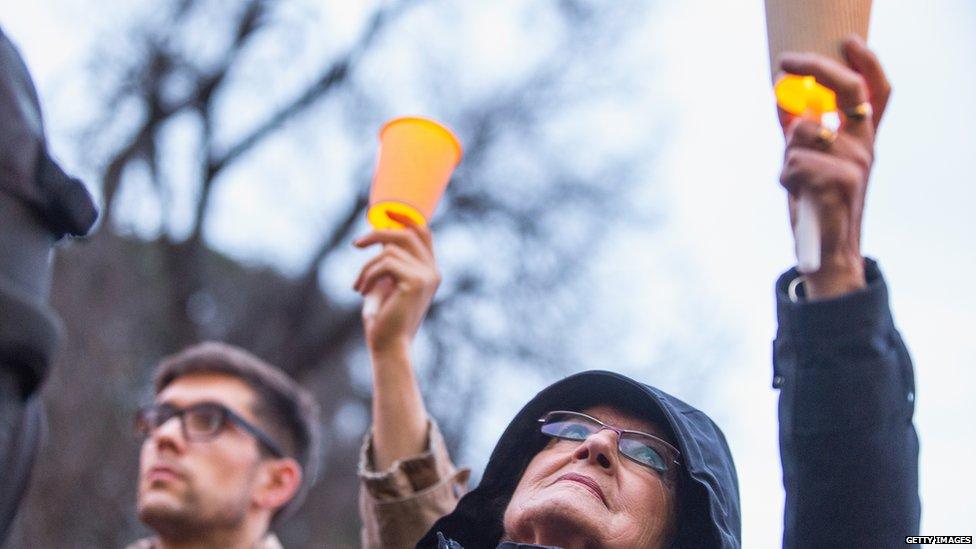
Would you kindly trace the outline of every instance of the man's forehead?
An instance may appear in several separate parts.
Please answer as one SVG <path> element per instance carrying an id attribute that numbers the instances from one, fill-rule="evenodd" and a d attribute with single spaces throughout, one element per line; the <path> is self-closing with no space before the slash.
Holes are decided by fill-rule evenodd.
<path id="1" fill-rule="evenodd" d="M 156 395 L 155 402 L 163 402 L 178 406 L 187 406 L 206 401 L 220 403 L 238 412 L 249 411 L 256 395 L 247 383 L 237 377 L 222 373 L 198 372 L 178 376 Z"/>

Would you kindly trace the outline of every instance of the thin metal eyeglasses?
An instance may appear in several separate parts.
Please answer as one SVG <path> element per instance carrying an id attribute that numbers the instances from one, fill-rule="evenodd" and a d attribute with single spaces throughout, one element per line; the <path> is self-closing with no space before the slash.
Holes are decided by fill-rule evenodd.
<path id="1" fill-rule="evenodd" d="M 541 432 L 546 435 L 554 438 L 575 441 L 583 441 L 604 430 L 611 430 L 618 435 L 618 451 L 628 459 L 673 479 L 680 465 L 680 452 L 672 445 L 656 436 L 641 432 L 621 429 L 606 424 L 597 419 L 582 413 L 569 411 L 551 411 L 538 420 Z"/>
<path id="2" fill-rule="evenodd" d="M 237 425 L 250 434 L 274 456 L 278 458 L 286 457 L 283 450 L 272 438 L 261 429 L 221 404 L 213 402 L 202 402 L 183 408 L 164 403 L 147 405 L 137 411 L 135 419 L 135 430 L 144 437 L 150 437 L 153 431 L 175 416 L 179 419 L 184 438 L 189 441 L 202 442 L 213 440 L 229 422 Z"/>

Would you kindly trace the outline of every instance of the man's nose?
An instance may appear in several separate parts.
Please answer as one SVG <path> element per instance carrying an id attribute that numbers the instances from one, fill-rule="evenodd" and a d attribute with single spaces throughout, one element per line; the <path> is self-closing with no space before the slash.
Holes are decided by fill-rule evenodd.
<path id="1" fill-rule="evenodd" d="M 590 436 L 580 444 L 574 453 L 574 459 L 587 461 L 605 469 L 611 470 L 618 465 L 617 446 L 618 434 L 610 429 L 604 429 Z"/>
<path id="2" fill-rule="evenodd" d="M 183 432 L 180 417 L 174 416 L 165 421 L 153 430 L 150 437 L 157 446 L 159 448 L 169 447 L 181 453 L 185 449 L 186 441 Z"/>

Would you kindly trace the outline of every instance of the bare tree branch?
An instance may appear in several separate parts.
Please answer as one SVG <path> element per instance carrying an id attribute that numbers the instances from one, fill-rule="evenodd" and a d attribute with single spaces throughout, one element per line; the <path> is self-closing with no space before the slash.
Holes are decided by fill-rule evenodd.
<path id="1" fill-rule="evenodd" d="M 294 100 L 274 113 L 256 128 L 221 155 L 208 156 L 190 238 L 193 241 L 199 241 L 215 180 L 224 169 L 256 146 L 290 120 L 299 115 L 321 98 L 340 85 L 346 80 L 351 70 L 390 19 L 391 14 L 400 12 L 398 6 L 378 8 L 353 46 L 321 72 L 321 76 Z"/>

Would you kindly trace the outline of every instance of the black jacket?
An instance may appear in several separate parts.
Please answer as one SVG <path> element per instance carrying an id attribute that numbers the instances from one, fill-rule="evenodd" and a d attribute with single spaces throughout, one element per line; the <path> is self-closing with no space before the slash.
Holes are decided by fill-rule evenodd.
<path id="1" fill-rule="evenodd" d="M 59 321 L 47 305 L 51 271 L 51 250 L 56 241 L 67 235 L 83 235 L 92 226 L 97 215 L 92 199 L 81 183 L 65 174 L 47 152 L 39 101 L 27 68 L 14 46 L 0 30 L 0 472 L 0 544 L 15 514 L 28 480 L 31 465 L 41 435 L 43 413 L 38 393 L 57 339 Z"/>
<path id="2" fill-rule="evenodd" d="M 783 545 L 787 548 L 818 547 L 905 547 L 905 536 L 918 535 L 920 512 L 918 489 L 918 441 L 912 421 L 915 393 L 912 364 L 907 350 L 894 325 L 888 303 L 887 287 L 875 261 L 865 260 L 868 288 L 836 299 L 807 303 L 792 303 L 786 289 L 797 274 L 794 270 L 783 275 L 777 283 L 778 332 L 774 346 L 774 386 L 780 389 L 779 419 L 780 443 L 786 501 Z"/>
<path id="3" fill-rule="evenodd" d="M 866 259 L 867 289 L 832 300 L 792 303 L 786 289 L 797 273 L 791 270 L 777 281 L 778 329 L 774 351 L 774 387 L 781 389 L 779 416 L 784 485 L 786 490 L 784 547 L 901 547 L 906 536 L 918 533 L 920 509 L 917 487 L 918 443 L 912 422 L 914 387 L 911 360 L 890 316 L 886 286 L 874 261 Z M 501 541 L 503 512 L 526 465 L 546 442 L 537 432 L 535 420 L 551 409 L 581 409 L 596 403 L 644 403 L 647 417 L 670 427 L 686 465 L 684 488 L 687 500 L 679 519 L 680 529 L 675 548 L 735 548 L 741 545 L 737 477 L 728 447 L 720 430 L 702 412 L 657 389 L 611 372 L 586 372 L 569 377 L 543 390 L 518 413 L 494 448 L 480 485 L 461 499 L 455 511 L 436 522 L 417 547 L 447 549 L 493 549 Z"/>

